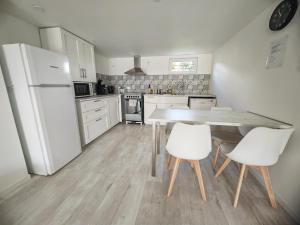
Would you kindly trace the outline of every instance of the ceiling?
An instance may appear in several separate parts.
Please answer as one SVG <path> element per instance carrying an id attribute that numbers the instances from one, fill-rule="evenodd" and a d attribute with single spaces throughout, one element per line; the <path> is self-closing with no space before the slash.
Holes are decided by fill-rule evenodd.
<path id="1" fill-rule="evenodd" d="M 61 26 L 74 33 L 95 44 L 98 52 L 108 57 L 124 57 L 139 54 L 145 56 L 207 53 L 212 52 L 245 26 L 267 7 L 275 1 L 273 0 L 1 0 L 1 8 L 39 27 L 52 26 Z M 33 5 L 41 6 L 43 8 L 34 8 Z"/>

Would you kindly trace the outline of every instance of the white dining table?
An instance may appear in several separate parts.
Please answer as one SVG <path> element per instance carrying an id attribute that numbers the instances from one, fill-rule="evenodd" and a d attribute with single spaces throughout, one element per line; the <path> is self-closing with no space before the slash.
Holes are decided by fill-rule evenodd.
<path id="1" fill-rule="evenodd" d="M 156 159 L 157 155 L 160 151 L 160 127 L 161 123 L 167 123 L 186 122 L 196 124 L 221 125 L 219 126 L 237 126 L 266 127 L 270 128 L 281 129 L 291 128 L 293 125 L 286 123 L 270 118 L 257 114 L 250 112 L 226 111 L 217 111 L 201 110 L 179 109 L 157 109 L 150 115 L 149 119 L 152 123 L 152 166 L 151 175 L 156 177 Z"/>

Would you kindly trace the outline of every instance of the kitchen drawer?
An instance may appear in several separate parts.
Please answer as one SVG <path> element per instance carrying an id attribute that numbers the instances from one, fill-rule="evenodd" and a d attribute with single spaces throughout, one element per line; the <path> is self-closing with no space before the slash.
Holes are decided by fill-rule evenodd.
<path id="1" fill-rule="evenodd" d="M 192 109 L 207 110 L 211 110 L 211 106 L 212 107 L 216 106 L 216 99 L 205 99 L 195 98 L 191 98 L 190 101 L 190 108 Z"/>
<path id="2" fill-rule="evenodd" d="M 105 106 L 103 107 L 102 107 L 95 109 L 91 111 L 89 111 L 82 113 L 82 119 L 83 123 L 90 122 L 88 121 L 94 120 L 105 114 L 107 114 L 107 107 Z"/>
<path id="3" fill-rule="evenodd" d="M 190 108 L 186 105 L 188 104 L 180 104 L 172 103 L 174 104 L 159 103 L 158 105 L 157 103 L 157 108 L 160 109 L 188 109 Z"/>
<path id="4" fill-rule="evenodd" d="M 106 104 L 107 104 L 105 100 L 97 99 L 94 99 L 90 100 L 84 101 L 80 103 L 81 111 L 84 112 L 90 111 L 106 106 Z"/>
<path id="5" fill-rule="evenodd" d="M 188 97 L 186 96 L 163 96 L 165 95 L 157 96 L 151 96 L 148 95 L 144 97 L 144 102 L 147 103 L 154 103 L 159 104 L 157 103 L 164 104 L 186 104 L 187 106 L 188 101 Z"/>
<path id="6" fill-rule="evenodd" d="M 90 142 L 108 130 L 108 123 L 107 116 L 105 115 L 89 122 L 84 125 L 86 144 Z"/>

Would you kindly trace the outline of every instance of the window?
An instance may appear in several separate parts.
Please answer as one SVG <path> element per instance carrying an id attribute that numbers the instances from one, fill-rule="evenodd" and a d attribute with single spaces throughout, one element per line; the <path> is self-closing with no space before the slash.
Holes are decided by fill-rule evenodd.
<path id="1" fill-rule="evenodd" d="M 176 74 L 180 73 L 187 74 L 193 74 L 197 73 L 197 69 L 198 59 L 197 57 L 192 57 L 190 58 L 170 58 L 169 68 L 169 72 L 172 74 Z"/>

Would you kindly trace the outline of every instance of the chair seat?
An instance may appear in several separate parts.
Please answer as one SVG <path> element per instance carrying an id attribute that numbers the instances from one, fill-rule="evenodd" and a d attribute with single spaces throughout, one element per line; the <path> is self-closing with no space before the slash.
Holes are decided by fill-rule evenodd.
<path id="1" fill-rule="evenodd" d="M 243 137 L 240 133 L 236 132 L 230 132 L 222 130 L 216 130 L 212 132 L 212 137 L 213 141 L 217 142 L 217 144 L 226 143 L 238 143 Z"/>
<path id="2" fill-rule="evenodd" d="M 170 135 L 167 143 L 166 148 L 169 154 L 177 158 L 189 160 L 199 160 L 207 157 L 210 152 L 212 147 L 211 144 L 211 133 L 209 125 L 192 125 L 180 123 L 176 123 L 173 128 Z"/>
<path id="3" fill-rule="evenodd" d="M 220 149 L 225 155 L 229 153 L 234 149 L 236 145 L 231 143 L 224 143 L 220 145 Z"/>

